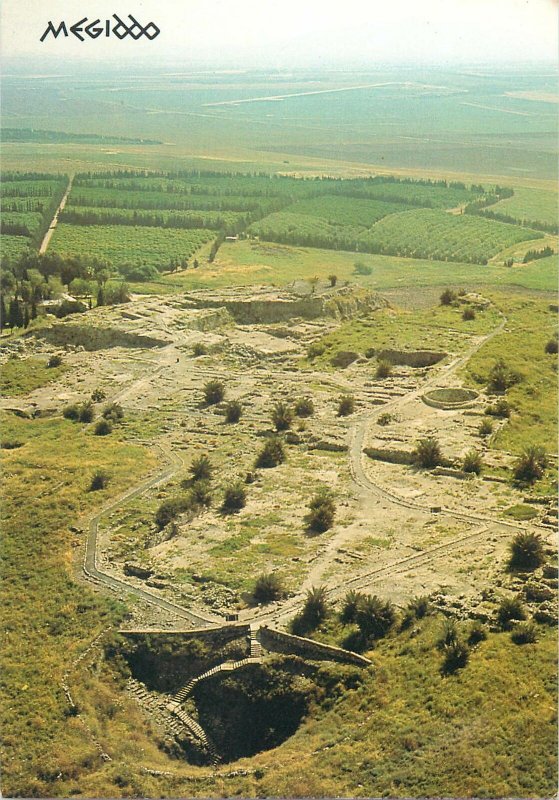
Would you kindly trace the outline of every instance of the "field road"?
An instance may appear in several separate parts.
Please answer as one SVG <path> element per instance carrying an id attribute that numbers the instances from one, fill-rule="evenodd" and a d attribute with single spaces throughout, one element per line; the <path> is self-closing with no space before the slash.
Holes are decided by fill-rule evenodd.
<path id="1" fill-rule="evenodd" d="M 49 227 L 41 243 L 39 250 L 39 254 L 43 254 L 46 252 L 51 239 L 58 222 L 60 212 L 64 209 L 73 183 L 74 175 L 72 174 L 69 179 L 69 183 L 51 222 Z"/>

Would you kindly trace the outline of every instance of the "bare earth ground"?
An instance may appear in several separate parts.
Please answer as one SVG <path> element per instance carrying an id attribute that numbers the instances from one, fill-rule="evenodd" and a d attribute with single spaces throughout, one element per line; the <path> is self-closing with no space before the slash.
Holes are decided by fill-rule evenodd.
<path id="1" fill-rule="evenodd" d="M 482 450 L 488 468 L 510 467 L 511 456 L 485 447 L 477 432 L 485 403 L 481 396 L 466 408 L 444 410 L 426 406 L 421 397 L 428 387 L 460 387 L 459 368 L 501 325 L 485 336 L 463 335 L 455 339 L 455 349 L 432 368 L 396 367 L 389 379 L 375 379 L 374 362 L 361 357 L 347 368 L 331 372 L 299 368 L 309 343 L 338 326 L 334 317 L 237 324 L 224 308 L 193 308 L 182 300 L 151 297 L 120 307 L 99 309 L 53 325 L 43 338 L 28 338 L 22 356 L 65 350 L 64 361 L 71 369 L 56 382 L 41 388 L 22 400 L 4 399 L 2 407 L 59 414 L 65 404 L 86 399 L 98 387 L 124 407 L 125 420 L 115 434 L 143 443 L 172 465 L 163 484 L 158 481 L 127 502 L 114 504 L 102 518 L 97 541 L 97 566 L 103 573 L 145 590 L 155 599 L 151 611 L 137 605 L 137 622 L 157 621 L 159 627 L 173 626 L 172 615 L 156 605 L 159 597 L 214 618 L 237 610 L 241 618 L 286 623 L 312 585 L 325 584 L 333 598 L 343 596 L 349 587 L 371 591 L 402 605 L 415 595 L 437 593 L 448 597 L 453 605 L 483 612 L 484 596 L 503 584 L 503 565 L 511 537 L 518 528 L 550 534 L 537 517 L 520 525 L 502 514 L 505 509 L 522 501 L 522 494 L 507 484 L 470 476 L 440 475 L 367 457 L 362 448 L 386 448 L 410 452 L 418 438 L 436 435 L 446 456 L 457 460 L 473 447 Z M 239 514 L 225 516 L 218 510 L 223 486 L 254 471 L 254 460 L 271 428 L 270 411 L 279 399 L 290 403 L 304 395 L 314 398 L 315 415 L 296 422 L 286 436 L 288 461 L 279 467 L 255 472 L 254 482 L 247 484 L 248 503 Z M 192 519 L 180 518 L 176 530 L 159 532 L 152 519 L 159 502 L 177 492 L 193 457 L 208 452 L 217 469 L 213 506 Z M 303 519 L 310 496 L 321 486 L 333 490 L 337 499 L 336 525 L 322 535 L 309 535 Z M 288 589 L 288 600 L 262 608 L 249 606 L 249 594 L 257 574 L 277 570 Z M 202 390 L 206 380 L 223 379 L 228 398 L 242 401 L 244 412 L 238 425 L 225 424 L 222 407 L 204 407 Z M 351 393 L 356 398 L 356 412 L 347 418 L 336 416 L 339 395 Z M 148 580 L 129 574 L 128 565 L 149 567 Z M 194 358 L 192 347 L 202 342 L 209 353 Z M 378 425 L 378 416 L 389 411 L 393 419 L 388 426 Z"/>

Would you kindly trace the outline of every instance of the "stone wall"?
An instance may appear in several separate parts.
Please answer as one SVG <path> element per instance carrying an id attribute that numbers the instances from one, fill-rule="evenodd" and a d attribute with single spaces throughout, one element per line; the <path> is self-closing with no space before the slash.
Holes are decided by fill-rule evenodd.
<path id="1" fill-rule="evenodd" d="M 439 351 L 418 350 L 416 351 L 405 351 L 389 349 L 385 349 L 376 353 L 378 360 L 385 360 L 395 365 L 402 365 L 419 368 L 432 366 L 446 357 L 447 353 Z"/>
<path id="2" fill-rule="evenodd" d="M 70 324 L 60 323 L 48 328 L 38 330 L 29 335 L 42 339 L 58 346 L 70 345 L 81 346 L 87 351 L 92 351 L 116 347 L 139 348 L 143 349 L 147 348 L 162 347 L 170 343 L 169 342 L 149 336 L 125 332 L 115 328 L 108 327 L 104 328 L 82 324 L 68 323 Z"/>
<path id="3" fill-rule="evenodd" d="M 363 656 L 334 646 L 328 645 L 306 638 L 297 636 L 263 626 L 260 629 L 260 639 L 263 647 L 268 650 L 286 654 L 293 654 L 313 660 L 326 660 L 366 667 L 373 663 Z"/>
<path id="4" fill-rule="evenodd" d="M 392 463 L 410 465 L 414 463 L 414 456 L 412 451 L 384 448 L 366 447 L 364 450 L 365 454 L 372 459 Z"/>

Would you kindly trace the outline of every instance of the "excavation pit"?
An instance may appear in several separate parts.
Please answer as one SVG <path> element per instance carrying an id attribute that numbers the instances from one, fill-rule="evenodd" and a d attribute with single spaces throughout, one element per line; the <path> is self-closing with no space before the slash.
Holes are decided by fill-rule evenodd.
<path id="1" fill-rule="evenodd" d="M 431 390 L 425 393 L 422 397 L 423 401 L 429 406 L 445 410 L 450 410 L 469 407 L 475 402 L 478 397 L 478 393 L 472 390 L 457 387 L 455 388 L 440 388 Z"/>

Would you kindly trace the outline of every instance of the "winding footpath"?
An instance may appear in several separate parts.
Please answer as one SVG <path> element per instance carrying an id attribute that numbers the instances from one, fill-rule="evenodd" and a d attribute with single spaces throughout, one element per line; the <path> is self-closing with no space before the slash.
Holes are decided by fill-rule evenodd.
<path id="1" fill-rule="evenodd" d="M 162 470 L 121 495 L 91 518 L 86 543 L 83 568 L 86 577 L 95 582 L 101 584 L 114 591 L 132 594 L 149 603 L 196 624 L 213 625 L 219 625 L 221 619 L 197 612 L 194 612 L 155 594 L 146 589 L 134 585 L 126 581 L 112 576 L 97 567 L 97 551 L 99 524 L 102 517 L 151 489 L 170 480 L 183 465 L 182 460 L 170 449 L 167 454 L 173 462 Z"/>

